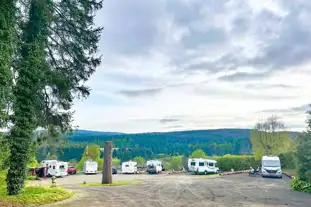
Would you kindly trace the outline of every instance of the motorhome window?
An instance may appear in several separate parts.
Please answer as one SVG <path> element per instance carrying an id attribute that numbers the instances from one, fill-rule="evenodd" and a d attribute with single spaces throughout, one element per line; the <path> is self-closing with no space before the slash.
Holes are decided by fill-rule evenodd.
<path id="1" fill-rule="evenodd" d="M 195 166 L 195 163 L 197 162 L 191 162 L 191 166 Z"/>
<path id="2" fill-rule="evenodd" d="M 53 169 L 55 169 L 55 166 L 53 166 Z"/>
<path id="3" fill-rule="evenodd" d="M 280 161 L 278 160 L 263 160 L 262 162 L 263 166 L 268 167 L 279 167 L 280 165 Z"/>
<path id="4" fill-rule="evenodd" d="M 204 162 L 199 162 L 199 166 L 204 166 Z"/>
<path id="5" fill-rule="evenodd" d="M 125 167 L 129 167 L 129 165 L 125 165 Z"/>
<path id="6" fill-rule="evenodd" d="M 63 164 L 62 166 L 61 164 L 60 169 L 64 169 L 65 168 Z"/>
<path id="7" fill-rule="evenodd" d="M 208 166 L 213 167 L 214 165 L 214 163 L 210 163 L 212 162 L 208 163 Z"/>

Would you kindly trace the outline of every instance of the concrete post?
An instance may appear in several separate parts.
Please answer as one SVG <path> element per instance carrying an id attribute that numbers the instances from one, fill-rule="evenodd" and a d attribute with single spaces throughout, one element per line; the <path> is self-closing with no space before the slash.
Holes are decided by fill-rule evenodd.
<path id="1" fill-rule="evenodd" d="M 112 141 L 107 141 L 105 142 L 104 151 L 104 162 L 102 178 L 102 184 L 111 184 L 112 182 Z"/>

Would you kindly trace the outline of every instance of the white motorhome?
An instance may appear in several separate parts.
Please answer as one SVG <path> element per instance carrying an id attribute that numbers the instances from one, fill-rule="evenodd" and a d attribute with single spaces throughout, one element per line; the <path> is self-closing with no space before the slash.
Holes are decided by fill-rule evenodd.
<path id="1" fill-rule="evenodd" d="M 282 176 L 281 163 L 279 157 L 275 156 L 263 156 L 262 159 L 262 164 L 261 169 L 262 173 L 262 177 L 275 177 L 282 178 Z"/>
<path id="2" fill-rule="evenodd" d="M 195 159 L 190 158 L 188 161 L 188 166 L 191 171 L 196 174 L 211 174 L 211 173 L 215 174 L 219 172 L 219 168 L 217 167 L 216 166 L 217 161 L 209 159 L 197 158 L 193 158 Z M 190 168 L 189 166 L 190 164 Z"/>
<path id="3" fill-rule="evenodd" d="M 98 168 L 98 163 L 91 160 L 87 160 L 84 164 L 84 169 L 83 167 L 84 173 L 85 174 L 97 174 Z"/>
<path id="4" fill-rule="evenodd" d="M 68 174 L 68 162 L 64 162 L 56 160 L 44 160 L 41 162 L 43 167 L 47 167 L 47 170 L 46 175 L 50 177 L 50 176 L 54 176 L 58 177 L 67 176 Z"/>
<path id="5" fill-rule="evenodd" d="M 137 168 L 137 162 L 131 161 L 127 161 L 129 162 L 124 162 L 122 163 L 121 172 L 124 174 L 131 174 L 138 173 Z"/>
<path id="6" fill-rule="evenodd" d="M 159 173 L 163 171 L 163 168 L 162 161 L 158 160 L 150 160 L 148 161 L 147 162 L 147 171 L 149 174 L 154 173 L 158 174 Z"/>

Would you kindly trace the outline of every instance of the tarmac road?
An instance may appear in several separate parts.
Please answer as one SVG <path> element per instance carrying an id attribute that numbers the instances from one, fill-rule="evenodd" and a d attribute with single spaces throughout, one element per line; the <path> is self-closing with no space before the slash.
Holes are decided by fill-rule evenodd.
<path id="1" fill-rule="evenodd" d="M 153 206 L 157 207 L 168 206 L 174 206 L 178 207 L 187 206 L 201 206 L 220 207 L 225 206 L 232 207 L 236 206 L 247 207 L 279 207 L 283 206 L 298 207 L 311 207 L 311 195 L 292 191 L 289 185 L 290 179 L 283 177 L 283 179 L 273 179 L 257 177 L 250 177 L 246 174 L 214 177 L 203 177 L 192 175 L 180 174 L 182 175 L 119 175 L 113 178 L 116 180 L 123 179 L 136 179 L 140 178 L 143 182 L 142 184 L 110 187 L 82 187 L 76 184 L 64 185 L 77 192 L 78 197 L 59 203 L 48 206 L 71 207 L 76 207 L 80 206 L 91 207 L 100 207 L 104 206 L 111 207 L 124 207 Z"/>

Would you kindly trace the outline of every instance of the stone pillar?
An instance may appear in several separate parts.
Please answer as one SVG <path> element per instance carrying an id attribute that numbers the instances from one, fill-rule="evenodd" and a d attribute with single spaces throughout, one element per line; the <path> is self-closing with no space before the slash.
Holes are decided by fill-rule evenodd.
<path id="1" fill-rule="evenodd" d="M 112 182 L 112 141 L 107 141 L 105 142 L 104 151 L 104 162 L 102 178 L 102 184 L 111 184 Z"/>

